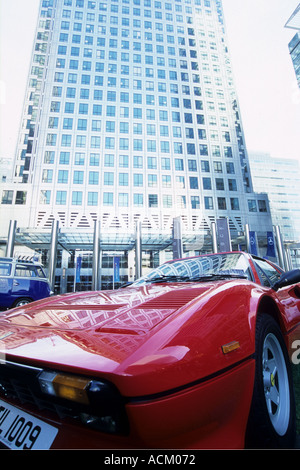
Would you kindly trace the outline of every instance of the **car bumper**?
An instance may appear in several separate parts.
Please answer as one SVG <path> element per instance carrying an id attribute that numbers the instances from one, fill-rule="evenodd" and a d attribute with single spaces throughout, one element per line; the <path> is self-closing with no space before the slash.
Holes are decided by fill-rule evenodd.
<path id="1" fill-rule="evenodd" d="M 255 368 L 255 363 L 252 358 L 225 372 L 187 388 L 157 397 L 149 397 L 127 400 L 126 409 L 130 425 L 130 434 L 126 436 L 118 436 L 105 434 L 91 429 L 68 418 L 64 420 L 54 419 L 46 413 L 23 407 L 19 412 L 24 412 L 57 430 L 48 447 L 52 449 L 132 449 L 136 448 L 169 449 L 216 449 L 243 448 L 248 416 L 251 403 Z M 11 445 L 21 442 L 23 435 L 17 436 L 17 428 L 11 436 Z M 0 416 L 0 430 L 1 428 L 1 414 Z M 5 436 L 2 432 L 0 437 Z"/>

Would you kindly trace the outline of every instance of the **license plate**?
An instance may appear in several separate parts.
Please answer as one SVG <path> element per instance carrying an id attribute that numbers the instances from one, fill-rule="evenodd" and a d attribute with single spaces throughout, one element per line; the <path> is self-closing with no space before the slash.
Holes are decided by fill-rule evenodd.
<path id="1" fill-rule="evenodd" d="M 34 449 L 49 449 L 51 446 L 56 436 L 58 429 L 36 418 L 12 405 L 0 400 L 0 441 L 10 449 L 23 449 L 27 450 Z"/>

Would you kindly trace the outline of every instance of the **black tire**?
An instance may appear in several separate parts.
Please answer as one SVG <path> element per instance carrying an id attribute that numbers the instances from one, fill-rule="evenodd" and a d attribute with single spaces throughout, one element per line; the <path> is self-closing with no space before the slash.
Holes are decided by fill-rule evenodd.
<path id="1" fill-rule="evenodd" d="M 291 368 L 286 348 L 280 328 L 274 319 L 268 315 L 261 315 L 257 318 L 256 331 L 256 363 L 255 378 L 252 402 L 249 417 L 246 436 L 246 447 L 251 448 L 294 448 L 296 433 L 296 415 L 293 385 Z"/>
<path id="2" fill-rule="evenodd" d="M 14 303 L 14 307 L 18 307 L 21 306 L 26 305 L 32 302 L 32 300 L 28 298 L 21 298 L 17 299 Z"/>

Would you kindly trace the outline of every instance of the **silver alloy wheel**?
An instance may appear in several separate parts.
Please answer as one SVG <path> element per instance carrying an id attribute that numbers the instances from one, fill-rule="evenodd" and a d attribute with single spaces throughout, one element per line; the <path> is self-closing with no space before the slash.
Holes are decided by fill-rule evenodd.
<path id="1" fill-rule="evenodd" d="M 30 300 L 26 299 L 22 299 L 18 301 L 17 301 L 14 306 L 17 307 L 24 306 L 30 303 Z"/>
<path id="2" fill-rule="evenodd" d="M 288 375 L 283 353 L 279 342 L 274 334 L 270 333 L 265 337 L 263 346 L 262 359 L 262 364 L 264 391 L 268 411 L 271 422 L 276 432 L 282 437 L 286 432 L 289 424 L 290 412 L 290 399 Z"/>

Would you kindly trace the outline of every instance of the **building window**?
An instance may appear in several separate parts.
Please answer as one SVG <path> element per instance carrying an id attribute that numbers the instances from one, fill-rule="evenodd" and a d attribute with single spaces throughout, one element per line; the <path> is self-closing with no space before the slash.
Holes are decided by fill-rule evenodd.
<path id="1" fill-rule="evenodd" d="M 65 205 L 66 203 L 67 196 L 67 192 L 65 191 L 57 191 L 56 196 L 56 204 L 59 205 Z"/>
<path id="2" fill-rule="evenodd" d="M 57 145 L 56 144 L 57 139 L 57 135 L 55 134 L 47 134 L 46 143 L 46 145 L 53 146 Z"/>
<path id="3" fill-rule="evenodd" d="M 186 208 L 186 196 L 182 195 L 178 195 L 180 196 L 177 196 L 177 206 L 180 208 Z"/>
<path id="4" fill-rule="evenodd" d="M 216 184 L 216 189 L 219 190 L 223 190 L 225 189 L 224 182 L 223 178 L 216 178 L 215 182 Z"/>
<path id="5" fill-rule="evenodd" d="M 103 202 L 104 206 L 113 206 L 113 193 L 105 192 L 103 194 Z"/>
<path id="6" fill-rule="evenodd" d="M 138 207 L 142 207 L 143 205 L 143 194 L 136 194 L 138 193 L 134 194 L 134 206 Z"/>
<path id="7" fill-rule="evenodd" d="M 42 175 L 42 182 L 45 183 L 51 183 L 52 181 L 53 174 L 53 170 L 45 169 L 44 168 Z"/>
<path id="8" fill-rule="evenodd" d="M 26 203 L 27 196 L 27 192 L 25 191 L 17 191 L 16 194 L 15 204 L 18 205 L 25 205 Z"/>
<path id="9" fill-rule="evenodd" d="M 153 207 L 157 208 L 158 206 L 158 195 L 156 194 L 151 194 L 148 196 L 149 206 L 150 208 L 154 208 Z"/>
<path id="10" fill-rule="evenodd" d="M 51 191 L 47 190 L 41 190 L 40 193 L 40 204 L 46 204 L 46 205 L 50 204 Z"/>
<path id="11" fill-rule="evenodd" d="M 210 168 L 209 161 L 203 160 L 201 162 L 201 168 L 202 172 L 210 172 Z"/>
<path id="12" fill-rule="evenodd" d="M 85 159 L 85 154 L 83 153 L 76 152 L 75 155 L 75 165 L 80 165 L 80 166 L 84 165 Z"/>
<path id="13" fill-rule="evenodd" d="M 184 171 L 184 164 L 182 159 L 175 159 L 175 170 L 178 171 Z"/>
<path id="14" fill-rule="evenodd" d="M 196 177 L 192 177 L 188 178 L 190 179 L 190 189 L 198 189 L 198 178 Z"/>
<path id="15" fill-rule="evenodd" d="M 205 177 L 204 176 L 202 180 L 203 184 L 203 189 L 206 190 L 211 190 L 212 188 L 211 182 L 211 178 Z"/>
<path id="16" fill-rule="evenodd" d="M 170 158 L 162 158 L 161 162 L 161 166 L 162 170 L 170 170 Z"/>
<path id="17" fill-rule="evenodd" d="M 107 185 L 112 186 L 114 183 L 114 173 L 108 172 L 104 172 L 104 185 Z"/>
<path id="18" fill-rule="evenodd" d="M 68 182 L 68 170 L 59 170 L 58 175 L 58 183 L 60 183 L 67 184 Z"/>
<path id="19" fill-rule="evenodd" d="M 197 170 L 197 164 L 196 160 L 188 160 L 188 170 L 194 172 L 198 171 Z"/>
<path id="20" fill-rule="evenodd" d="M 120 155 L 119 158 L 119 167 L 122 168 L 128 168 L 129 166 L 129 156 L 127 155 Z"/>
<path id="21" fill-rule="evenodd" d="M 162 187 L 166 187 L 170 188 L 171 186 L 171 176 L 169 175 L 162 175 Z"/>
<path id="22" fill-rule="evenodd" d="M 166 208 L 171 208 L 172 206 L 172 196 L 170 195 L 163 195 L 163 207 Z"/>
<path id="23" fill-rule="evenodd" d="M 238 210 L 240 209 L 239 205 L 239 201 L 238 198 L 230 198 L 231 209 L 234 210 Z"/>
<path id="24" fill-rule="evenodd" d="M 82 171 L 74 171 L 73 179 L 73 183 L 76 184 L 83 184 L 84 174 L 84 172 Z"/>
<path id="25" fill-rule="evenodd" d="M 96 192 L 88 192 L 88 205 L 91 206 L 97 206 L 98 202 L 98 193 Z"/>
<path id="26" fill-rule="evenodd" d="M 44 163 L 49 164 L 53 164 L 54 162 L 55 156 L 55 152 L 53 151 L 45 151 L 44 158 Z"/>
<path id="27" fill-rule="evenodd" d="M 259 212 L 267 212 L 267 208 L 266 201 L 264 200 L 258 200 L 258 204 Z"/>
<path id="28" fill-rule="evenodd" d="M 221 197 L 219 198 L 218 199 L 218 209 L 221 210 L 226 210 L 227 206 L 226 205 L 226 199 L 222 197 Z"/>
<path id="29" fill-rule="evenodd" d="M 148 174 L 148 186 L 151 187 L 157 187 L 157 183 L 158 179 L 157 180 L 157 175 L 153 174 Z"/>
<path id="30" fill-rule="evenodd" d="M 134 174 L 134 186 L 137 187 L 142 187 L 143 185 L 143 175 L 141 174 Z"/>
<path id="31" fill-rule="evenodd" d="M 100 155 L 96 153 L 91 153 L 90 156 L 90 160 L 89 162 L 90 166 L 99 166 L 100 160 Z"/>
<path id="32" fill-rule="evenodd" d="M 128 207 L 129 203 L 129 200 L 128 193 L 119 193 L 118 199 L 118 203 L 119 207 Z"/>
<path id="33" fill-rule="evenodd" d="M 73 191 L 72 194 L 72 205 L 82 205 L 82 192 L 80 191 Z"/>
<path id="34" fill-rule="evenodd" d="M 248 204 L 249 212 L 257 212 L 257 207 L 256 200 L 248 200 Z"/>
<path id="35" fill-rule="evenodd" d="M 200 207 L 200 201 L 199 196 L 191 196 L 191 205 L 192 209 L 199 209 Z"/>
<path id="36" fill-rule="evenodd" d="M 228 182 L 228 186 L 230 191 L 237 191 L 237 183 L 235 179 L 229 179 Z"/>
<path id="37" fill-rule="evenodd" d="M 128 186 L 129 182 L 128 173 L 120 173 L 119 176 L 119 186 Z"/>
<path id="38" fill-rule="evenodd" d="M 222 167 L 222 163 L 220 162 L 215 162 L 217 161 L 213 162 L 214 166 L 214 171 L 217 173 L 221 173 L 223 172 Z"/>
<path id="39" fill-rule="evenodd" d="M 213 198 L 211 197 L 204 197 L 204 199 L 205 209 L 209 210 L 213 210 L 214 206 L 213 208 Z"/>
<path id="40" fill-rule="evenodd" d="M 92 185 L 98 185 L 99 183 L 99 172 L 94 171 L 90 171 L 89 174 L 89 184 Z"/>

